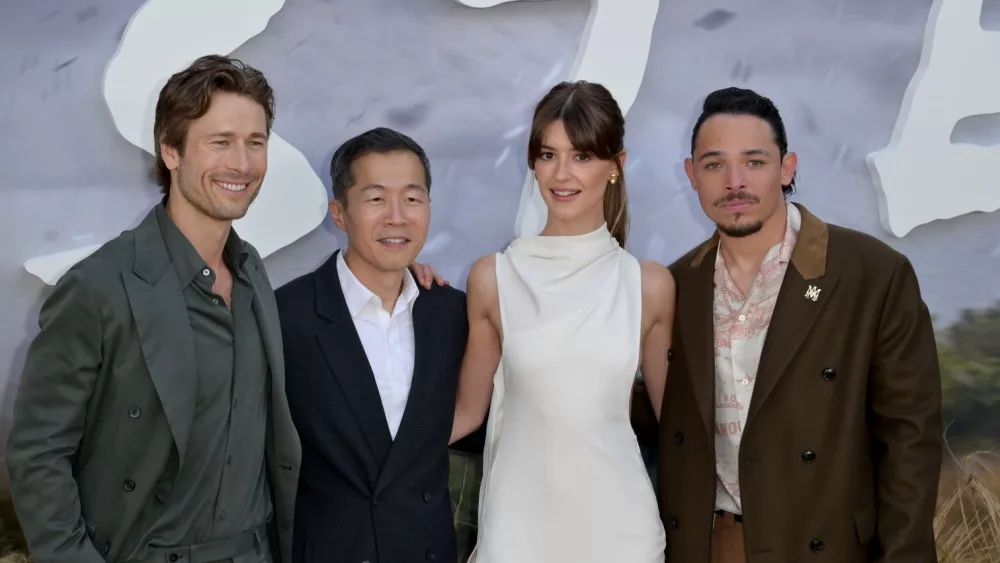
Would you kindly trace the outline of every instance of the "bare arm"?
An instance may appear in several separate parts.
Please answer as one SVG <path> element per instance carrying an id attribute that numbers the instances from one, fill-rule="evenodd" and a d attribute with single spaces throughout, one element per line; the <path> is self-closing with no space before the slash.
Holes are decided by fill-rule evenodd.
<path id="1" fill-rule="evenodd" d="M 668 370 L 668 351 L 671 345 L 675 297 L 675 287 L 673 277 L 668 269 L 656 262 L 642 262 L 642 270 L 643 336 L 640 363 L 640 368 L 645 386 L 657 420 L 659 420 Z"/>
<path id="2" fill-rule="evenodd" d="M 39 319 L 41 329 L 29 348 L 14 407 L 12 429 L 7 443 L 6 456 L 15 510 L 33 559 L 40 563 L 103 563 L 103 559 L 88 536 L 81 511 L 80 497 L 71 462 L 79 447 L 84 431 L 86 407 L 94 388 L 102 358 L 102 325 L 96 303 L 84 284 L 79 270 L 71 270 L 59 282 L 42 307 Z"/>
<path id="3" fill-rule="evenodd" d="M 930 314 L 921 297 L 916 276 L 908 260 L 904 258 L 897 263 L 880 319 L 875 352 L 872 362 L 872 386 L 873 431 L 882 453 L 877 472 L 878 535 L 883 551 L 878 563 L 930 563 L 937 560 L 933 531 L 933 522 L 943 450 L 940 372 Z"/>
<path id="4" fill-rule="evenodd" d="M 467 283 L 467 303 L 469 323 L 468 341 L 461 368 L 454 421 L 450 444 L 466 436 L 481 426 L 489 408 L 493 389 L 493 379 L 501 357 L 501 339 L 498 331 L 499 323 L 499 299 L 496 279 L 495 256 L 491 255 L 479 259 L 471 270 Z"/>

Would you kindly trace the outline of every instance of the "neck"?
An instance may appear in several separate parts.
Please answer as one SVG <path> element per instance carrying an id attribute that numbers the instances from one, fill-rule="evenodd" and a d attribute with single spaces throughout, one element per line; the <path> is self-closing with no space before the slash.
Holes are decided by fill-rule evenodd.
<path id="1" fill-rule="evenodd" d="M 587 234 L 593 232 L 602 226 L 606 222 L 603 215 L 603 209 L 599 208 L 597 213 L 575 218 L 568 220 L 556 218 L 549 214 L 546 224 L 540 234 L 542 236 L 577 236 Z"/>
<path id="2" fill-rule="evenodd" d="M 751 235 L 743 237 L 731 237 L 719 231 L 721 251 L 726 261 L 727 267 L 742 271 L 757 271 L 769 249 L 783 240 L 788 218 L 786 205 L 782 205 L 770 218 L 766 220 L 760 231 Z"/>
<path id="3" fill-rule="evenodd" d="M 231 221 L 219 221 L 208 217 L 198 212 L 184 202 L 182 197 L 175 194 L 168 198 L 166 205 L 166 212 L 177 227 L 194 247 L 196 251 L 209 267 L 217 271 L 223 267 L 223 251 L 231 229 Z"/>
<path id="4" fill-rule="evenodd" d="M 348 248 L 344 253 L 345 263 L 360 283 L 380 299 L 384 309 L 390 312 L 394 310 L 396 302 L 401 294 L 404 280 L 405 271 L 381 271 L 360 259 L 355 259 L 355 254 Z"/>

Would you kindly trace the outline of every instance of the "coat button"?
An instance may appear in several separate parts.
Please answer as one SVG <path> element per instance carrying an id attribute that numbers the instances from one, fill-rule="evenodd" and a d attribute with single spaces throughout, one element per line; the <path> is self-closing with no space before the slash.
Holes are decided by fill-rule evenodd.
<path id="1" fill-rule="evenodd" d="M 833 381 L 836 377 L 836 370 L 832 368 L 825 368 L 822 372 L 822 378 L 826 381 Z"/>
<path id="2" fill-rule="evenodd" d="M 675 443 L 677 446 L 681 446 L 683 444 L 684 438 L 683 434 L 679 431 L 675 433 L 674 438 Z"/>
<path id="3" fill-rule="evenodd" d="M 111 549 L 111 544 L 108 542 L 107 544 L 106 542 L 103 548 L 103 551 L 105 555 L 109 554 L 109 553 Z"/>
<path id="4" fill-rule="evenodd" d="M 138 418 L 141 414 L 141 409 L 138 407 L 134 406 L 129 409 L 128 413 L 129 417 L 133 419 Z"/>
<path id="5" fill-rule="evenodd" d="M 673 353 L 672 349 L 668 349 L 667 353 L 667 357 L 668 361 L 671 361 L 673 357 Z"/>
<path id="6" fill-rule="evenodd" d="M 126 479 L 123 484 L 124 490 L 128 492 L 132 492 L 135 489 L 136 485 L 134 481 L 130 479 Z"/>
<path id="7" fill-rule="evenodd" d="M 425 556 L 426 560 L 431 561 L 435 560 L 436 556 L 436 554 L 433 550 L 429 549 L 425 552 Z"/>
<path id="8" fill-rule="evenodd" d="M 815 452 L 811 450 L 806 450 L 802 455 L 802 460 L 806 463 L 811 463 L 815 461 L 817 456 Z"/>
<path id="9" fill-rule="evenodd" d="M 671 517 L 668 521 L 668 528 L 671 530 L 677 530 L 679 526 L 679 522 L 677 518 L 673 517 Z"/>
<path id="10" fill-rule="evenodd" d="M 428 492 L 424 492 L 423 495 L 423 499 L 425 503 L 429 503 L 432 499 L 433 497 L 432 493 Z"/>
<path id="11" fill-rule="evenodd" d="M 173 553 L 168 556 L 169 561 L 174 562 L 178 561 L 180 557 L 177 553 Z"/>
<path id="12" fill-rule="evenodd" d="M 817 539 L 815 539 L 810 542 L 810 550 L 815 553 L 817 553 L 823 550 L 824 546 L 823 542 Z"/>

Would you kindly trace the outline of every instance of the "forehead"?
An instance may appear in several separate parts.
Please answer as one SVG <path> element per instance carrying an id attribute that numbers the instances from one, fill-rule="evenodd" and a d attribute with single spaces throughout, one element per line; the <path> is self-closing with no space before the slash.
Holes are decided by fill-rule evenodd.
<path id="1" fill-rule="evenodd" d="M 260 104 L 248 97 L 236 94 L 224 92 L 216 92 L 212 97 L 208 111 L 201 117 L 190 122 L 189 130 L 195 133 L 210 134 L 225 131 L 241 134 L 266 133 L 266 115 L 264 109 Z"/>
<path id="2" fill-rule="evenodd" d="M 705 150 L 729 148 L 739 150 L 757 148 L 778 148 L 773 129 L 767 121 L 758 117 L 750 115 L 741 115 L 719 114 L 711 117 L 704 122 L 696 138 L 696 152 L 701 152 Z"/>
<path id="3" fill-rule="evenodd" d="M 417 155 L 409 151 L 394 151 L 387 153 L 372 153 L 364 156 L 353 163 L 354 184 L 360 186 L 366 186 L 374 184 L 387 188 L 404 188 L 414 185 L 425 187 L 426 179 L 423 165 Z"/>
<path id="4" fill-rule="evenodd" d="M 564 123 L 560 120 L 556 120 L 545 127 L 542 134 L 541 144 L 550 148 L 573 149 L 573 144 L 566 130 Z"/>

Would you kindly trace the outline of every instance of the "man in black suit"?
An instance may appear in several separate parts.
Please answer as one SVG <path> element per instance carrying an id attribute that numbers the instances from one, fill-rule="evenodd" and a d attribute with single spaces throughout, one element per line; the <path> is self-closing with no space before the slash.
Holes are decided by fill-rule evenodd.
<path id="1" fill-rule="evenodd" d="M 338 251 L 315 271 L 290 282 L 276 291 L 285 355 L 289 407 L 302 442 L 302 459 L 296 504 L 293 555 L 294 563 L 374 563 L 457 562 L 456 542 L 448 488 L 449 467 L 448 444 L 452 426 L 458 374 L 467 339 L 466 294 L 449 286 L 420 287 L 408 269 L 425 243 L 430 217 L 430 170 L 425 152 L 410 137 L 381 127 L 347 141 L 333 156 L 331 168 L 334 198 L 329 205 L 334 223 L 348 235 L 346 251 Z"/>

